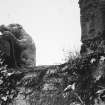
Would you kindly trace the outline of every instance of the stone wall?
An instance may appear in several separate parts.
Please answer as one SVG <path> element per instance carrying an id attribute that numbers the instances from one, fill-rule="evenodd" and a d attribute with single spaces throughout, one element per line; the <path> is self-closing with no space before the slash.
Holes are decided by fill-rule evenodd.
<path id="1" fill-rule="evenodd" d="M 66 69 L 67 71 L 69 65 L 64 64 L 62 65 L 42 66 L 38 66 L 34 68 L 35 69 L 31 71 L 26 73 L 26 74 L 22 80 L 22 86 L 20 87 L 19 88 L 20 91 L 18 95 L 13 102 L 13 104 L 11 105 L 65 105 L 67 103 L 65 99 L 62 94 L 64 89 L 65 86 L 66 88 L 68 77 L 68 76 L 66 72 Z"/>

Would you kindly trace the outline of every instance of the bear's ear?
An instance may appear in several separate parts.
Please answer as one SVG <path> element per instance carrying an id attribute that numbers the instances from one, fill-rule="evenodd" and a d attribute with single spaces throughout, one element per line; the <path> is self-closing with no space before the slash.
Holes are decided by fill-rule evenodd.
<path id="1" fill-rule="evenodd" d="M 4 25 L 0 25 L 0 32 L 3 33 L 5 31 L 9 31 L 8 27 L 7 27 Z"/>

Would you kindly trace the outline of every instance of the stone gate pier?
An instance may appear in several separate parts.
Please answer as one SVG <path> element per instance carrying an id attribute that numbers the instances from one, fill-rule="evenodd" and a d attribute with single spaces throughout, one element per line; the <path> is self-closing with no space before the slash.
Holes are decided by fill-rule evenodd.
<path id="1" fill-rule="evenodd" d="M 100 49 L 100 46 L 101 48 L 104 44 L 105 45 L 104 43 L 105 39 L 105 0 L 79 0 L 80 12 L 80 17 L 81 21 L 80 19 L 81 25 L 81 40 L 83 44 L 82 43 L 81 50 L 81 54 L 87 53 L 91 53 L 92 52 L 97 50 L 95 49 Z M 103 49 L 102 47 L 101 50 Z"/>

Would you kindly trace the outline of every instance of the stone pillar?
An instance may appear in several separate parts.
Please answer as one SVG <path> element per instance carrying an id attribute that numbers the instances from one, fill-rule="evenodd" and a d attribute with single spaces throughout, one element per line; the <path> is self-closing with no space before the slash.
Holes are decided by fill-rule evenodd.
<path id="1" fill-rule="evenodd" d="M 80 11 L 81 31 L 82 35 L 81 36 L 81 40 L 83 44 L 82 44 L 81 48 L 81 52 L 80 52 L 81 54 L 86 53 L 90 53 L 91 51 L 95 51 L 102 42 L 102 40 L 105 40 L 105 34 L 104 36 L 105 32 L 105 0 L 79 0 Z"/>

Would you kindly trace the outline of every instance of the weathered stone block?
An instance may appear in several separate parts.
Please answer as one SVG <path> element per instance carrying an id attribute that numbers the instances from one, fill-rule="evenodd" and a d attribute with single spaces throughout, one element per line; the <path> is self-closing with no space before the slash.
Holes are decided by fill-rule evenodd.
<path id="1" fill-rule="evenodd" d="M 102 44 L 103 41 L 105 41 L 105 0 L 79 0 L 80 10 L 81 27 L 81 40 L 83 44 L 82 44 L 80 53 L 82 54 L 80 55 L 87 53 L 92 53 L 97 50 L 99 51 L 100 44 L 102 46 L 105 46 L 105 44 Z M 105 51 L 102 48 L 101 46 L 101 51 L 102 50 Z"/>
<path id="2" fill-rule="evenodd" d="M 82 33 L 81 38 L 82 42 L 87 41 L 85 40 L 93 39 L 98 36 L 101 36 L 103 33 L 105 29 L 105 21 L 104 23 L 105 19 L 104 20 L 105 14 L 104 16 L 105 12 L 105 6 L 104 8 L 105 4 L 105 0 L 80 0 L 79 2 L 80 6 L 81 22 L 81 27 Z"/>

